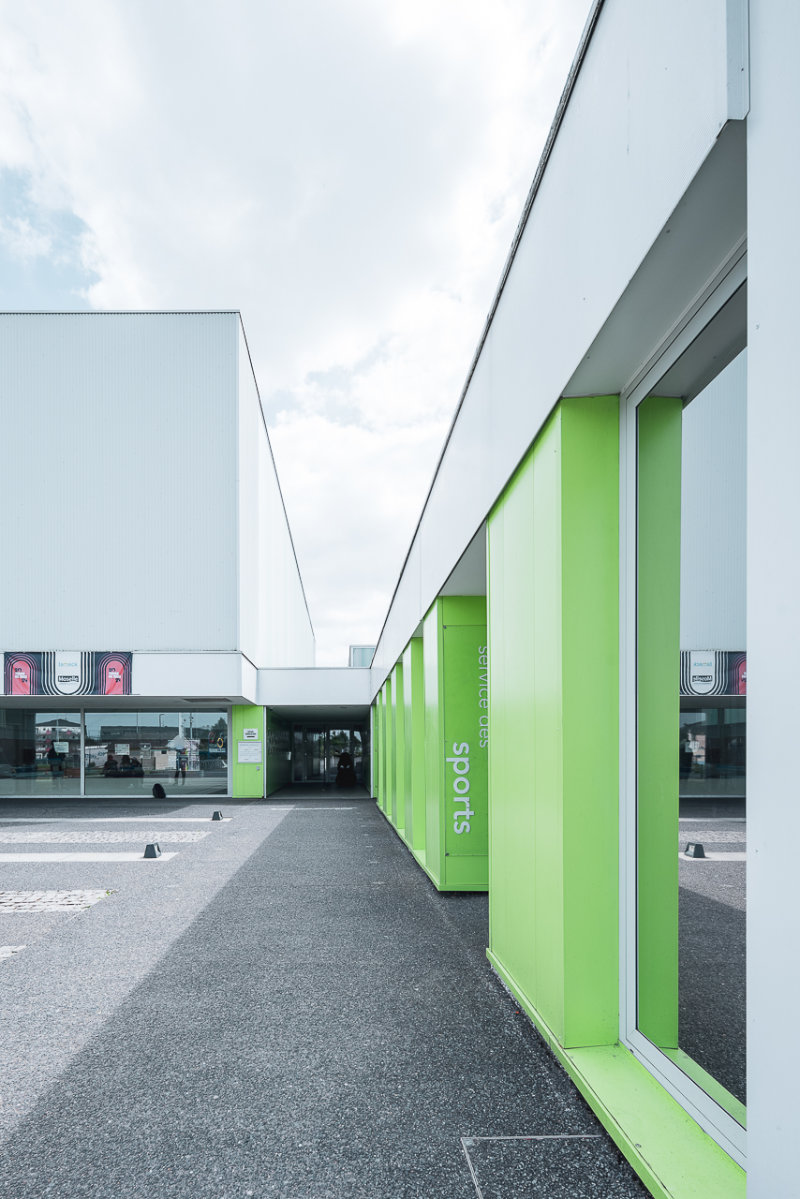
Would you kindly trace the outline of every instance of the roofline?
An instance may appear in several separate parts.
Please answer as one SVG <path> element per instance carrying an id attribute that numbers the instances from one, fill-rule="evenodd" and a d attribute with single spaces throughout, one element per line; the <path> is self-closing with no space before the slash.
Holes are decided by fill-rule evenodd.
<path id="1" fill-rule="evenodd" d="M 257 378 L 241 313 L 237 310 L 240 328 L 258 400 L 259 409 L 262 420 L 275 478 L 277 485 L 297 572 L 306 611 L 313 639 L 316 645 L 316 636 L 305 590 L 303 579 L 298 560 L 291 527 L 281 486 L 279 474 L 272 447 Z"/>
<path id="2" fill-rule="evenodd" d="M 404 573 L 458 418 L 486 341 L 547 166 L 570 99 L 598 21 L 605 0 L 595 0 L 588 16 L 546 139 L 501 276 L 499 284 L 465 380 L 422 507 L 419 518 L 398 576 L 376 644 L 376 654 Z"/>
<path id="3" fill-rule="evenodd" d="M 205 310 L 184 308 L 186 309 L 85 309 L 67 310 L 57 309 L 0 310 L 0 316 L 12 315 L 19 316 L 93 316 L 126 315 L 163 315 L 167 316 L 186 315 L 232 315 L 241 317 L 241 311 L 237 309 L 209 309 Z"/>

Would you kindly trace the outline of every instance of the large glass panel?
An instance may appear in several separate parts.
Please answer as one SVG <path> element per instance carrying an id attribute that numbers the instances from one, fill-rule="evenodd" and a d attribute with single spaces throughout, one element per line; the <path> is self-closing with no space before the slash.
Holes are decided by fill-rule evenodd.
<path id="1" fill-rule="evenodd" d="M 80 756 L 81 734 L 80 714 L 73 712 L 43 712 L 27 709 L 0 707 L 0 797 L 11 797 L 69 798 L 80 794 Z"/>
<path id="2" fill-rule="evenodd" d="M 746 354 L 742 353 L 688 403 L 678 398 L 649 397 L 639 406 L 637 424 L 638 510 L 637 559 L 637 1029 L 740 1122 L 745 1118 L 745 793 L 746 723 L 745 565 Z"/>
<path id="3" fill-rule="evenodd" d="M 365 744 L 369 741 L 363 727 L 341 727 L 295 726 L 293 732 L 292 780 L 296 783 L 316 783 L 342 786 L 365 785 Z"/>
<path id="4" fill-rule="evenodd" d="M 325 747 L 326 735 L 323 728 L 302 727 L 294 729 L 293 781 L 301 783 L 323 783 L 325 779 L 326 755 Z"/>
<path id="5" fill-rule="evenodd" d="M 169 795 L 211 795 L 227 793 L 228 725 L 226 712 L 193 710 L 181 712 L 128 711 L 124 712 L 87 712 L 84 756 L 86 795 L 123 796 L 151 795 L 154 782 L 159 782 Z"/>

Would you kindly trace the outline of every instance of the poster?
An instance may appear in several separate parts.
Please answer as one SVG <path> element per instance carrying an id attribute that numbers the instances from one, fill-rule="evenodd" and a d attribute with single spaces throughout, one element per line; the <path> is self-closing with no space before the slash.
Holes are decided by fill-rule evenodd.
<path id="1" fill-rule="evenodd" d="M 680 675 L 680 695 L 687 696 L 717 695 L 722 696 L 746 695 L 747 685 L 746 653 L 738 651 L 704 650 L 685 650 L 680 653 L 681 666 Z"/>
<path id="2" fill-rule="evenodd" d="M 131 695 L 132 657 L 131 652 L 81 651 L 6 651 L 3 657 L 3 692 L 6 696 L 25 695 L 35 696 L 42 695 Z"/>

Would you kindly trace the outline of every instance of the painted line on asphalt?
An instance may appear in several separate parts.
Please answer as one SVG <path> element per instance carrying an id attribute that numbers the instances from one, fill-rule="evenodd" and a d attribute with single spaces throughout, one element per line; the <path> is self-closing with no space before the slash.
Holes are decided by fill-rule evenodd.
<path id="1" fill-rule="evenodd" d="M 76 853 L 0 853 L 0 862 L 12 864 L 17 863 L 37 863 L 44 864 L 48 863 L 93 862 L 134 862 L 138 861 L 157 862 L 164 862 L 177 856 L 177 852 L 164 852 L 157 858 L 145 859 L 142 852 Z"/>
<path id="2" fill-rule="evenodd" d="M 22 944 L 23 945 L 0 945 L 0 961 L 7 959 L 26 948 L 26 945 Z"/>
<path id="3" fill-rule="evenodd" d="M 710 817 L 703 818 L 701 817 L 680 817 L 679 820 L 680 825 L 693 823 L 706 824 L 713 826 L 717 824 L 732 823 L 746 823 L 746 817 L 737 817 L 721 816 L 716 818 Z"/>
<path id="4" fill-rule="evenodd" d="M 0 826 L 8 824 L 43 824 L 66 823 L 144 823 L 148 824 L 159 823 L 195 823 L 212 824 L 231 822 L 233 818 L 224 816 L 221 821 L 214 821 L 209 817 L 175 817 L 154 815 L 156 816 L 138 816 L 124 817 L 120 816 L 95 818 L 60 816 L 49 817 L 13 818 L 0 817 Z"/>
<path id="5" fill-rule="evenodd" d="M 0 845 L 52 845 L 83 844 L 96 846 L 129 843 L 152 842 L 178 844 L 196 844 L 211 834 L 211 830 L 190 830 L 156 829 L 149 825 L 146 830 L 132 829 L 126 831 L 106 830 L 81 831 L 68 829 L 51 828 L 46 830 L 8 830 L 0 827 Z"/>
<path id="6" fill-rule="evenodd" d="M 575 1140 L 594 1139 L 602 1139 L 601 1134 L 544 1134 L 532 1135 L 506 1135 L 461 1137 L 462 1143 L 469 1145 L 479 1142 L 488 1141 L 538 1141 L 571 1139 Z"/>
<path id="7" fill-rule="evenodd" d="M 485 1199 L 483 1191 L 480 1186 L 469 1152 L 469 1147 L 479 1142 L 506 1141 L 537 1141 L 602 1139 L 599 1134 L 549 1134 L 551 1135 L 511 1136 L 480 1136 L 468 1137 L 462 1136 L 460 1139 L 462 1150 L 465 1156 L 472 1180 L 476 1191 L 477 1199 Z"/>
<path id="8" fill-rule="evenodd" d="M 720 852 L 708 851 L 703 858 L 688 857 L 682 850 L 679 854 L 680 860 L 695 863 L 701 863 L 705 861 L 747 861 L 747 856 L 746 852 Z"/>

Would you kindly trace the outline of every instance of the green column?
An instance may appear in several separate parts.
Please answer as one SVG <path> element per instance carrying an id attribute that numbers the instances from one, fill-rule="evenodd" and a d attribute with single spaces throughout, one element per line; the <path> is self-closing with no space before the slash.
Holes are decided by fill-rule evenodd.
<path id="1" fill-rule="evenodd" d="M 679 714 L 681 451 L 682 401 L 674 398 L 650 397 L 638 407 L 637 673 L 637 727 L 638 1023 L 642 1033 L 662 1048 L 678 1047 L 678 956 Z"/>
<path id="2" fill-rule="evenodd" d="M 389 739 L 387 727 L 387 713 L 388 691 L 387 685 L 385 682 L 381 690 L 381 733 L 382 755 L 381 786 L 381 809 L 385 814 L 388 810 L 388 783 Z"/>
<path id="3" fill-rule="evenodd" d="M 384 684 L 385 702 L 385 725 L 386 735 L 385 770 L 385 800 L 384 809 L 385 813 L 390 820 L 396 803 L 395 796 L 396 781 L 394 713 L 392 680 L 390 675 Z"/>
<path id="4" fill-rule="evenodd" d="M 232 792 L 234 798 L 256 798 L 263 797 L 265 790 L 264 709 L 259 705 L 232 705 L 230 751 L 232 755 Z"/>
<path id="5" fill-rule="evenodd" d="M 488 601 L 490 657 L 490 786 L 491 792 L 490 959 L 542 1026 L 564 1046 L 613 1044 L 618 1038 L 618 771 L 619 749 L 618 696 L 619 559 L 618 550 L 618 401 L 616 396 L 562 400 L 501 497 L 488 520 Z"/>
<path id="6" fill-rule="evenodd" d="M 395 754 L 395 772 L 391 820 L 400 835 L 405 839 L 405 765 L 406 761 L 405 746 L 404 676 L 402 660 L 395 665 L 392 674 L 392 708 Z"/>
<path id="7" fill-rule="evenodd" d="M 384 693 L 382 688 L 376 697 L 375 704 L 376 754 L 375 778 L 376 782 L 376 796 L 379 808 L 385 811 L 385 728 Z"/>
<path id="8" fill-rule="evenodd" d="M 403 655 L 404 735 L 405 760 L 404 781 L 405 840 L 419 862 L 424 866 L 425 858 L 425 716 L 423 680 L 423 642 L 421 637 L 412 638 Z"/>
<path id="9" fill-rule="evenodd" d="M 486 890 L 488 885 L 488 673 L 486 639 L 486 600 L 482 597 L 438 597 L 423 623 L 423 661 L 425 708 L 425 869 L 440 890 Z"/>

